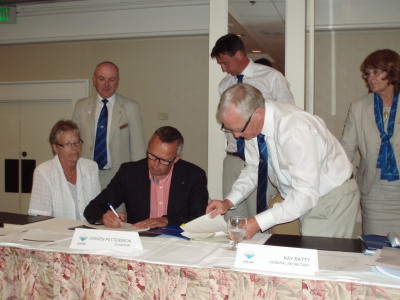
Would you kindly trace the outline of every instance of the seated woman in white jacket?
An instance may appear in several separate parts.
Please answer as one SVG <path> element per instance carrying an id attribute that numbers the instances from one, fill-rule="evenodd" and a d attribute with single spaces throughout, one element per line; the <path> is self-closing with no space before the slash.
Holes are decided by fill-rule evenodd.
<path id="1" fill-rule="evenodd" d="M 50 144 L 55 155 L 54 158 L 41 164 L 35 168 L 29 209 L 28 214 L 33 215 L 40 215 L 51 216 L 59 218 L 76 219 L 84 219 L 83 212 L 88 203 L 100 193 L 100 186 L 98 174 L 98 166 L 94 161 L 80 157 L 82 148 L 82 142 L 78 126 L 73 122 L 69 120 L 60 120 L 52 128 L 49 139 Z"/>

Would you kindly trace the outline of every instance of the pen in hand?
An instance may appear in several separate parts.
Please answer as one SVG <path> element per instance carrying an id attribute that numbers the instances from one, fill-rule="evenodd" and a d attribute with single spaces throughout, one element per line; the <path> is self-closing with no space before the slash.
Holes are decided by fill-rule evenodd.
<path id="1" fill-rule="evenodd" d="M 116 216 L 122 221 L 122 220 L 118 213 L 116 212 L 111 203 L 108 203 L 108 205 L 111 210 L 114 214 Z"/>

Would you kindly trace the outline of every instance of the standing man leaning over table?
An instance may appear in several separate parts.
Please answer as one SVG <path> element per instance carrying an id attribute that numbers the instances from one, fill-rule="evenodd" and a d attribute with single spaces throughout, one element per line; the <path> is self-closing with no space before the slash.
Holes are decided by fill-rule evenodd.
<path id="1" fill-rule="evenodd" d="M 207 180 L 205 172 L 199 167 L 182 159 L 183 137 L 177 129 L 169 126 L 158 128 L 149 141 L 146 159 L 135 162 L 124 163 L 110 183 L 85 209 L 84 214 L 89 223 L 94 223 L 100 220 L 108 227 L 120 227 L 126 215 L 118 212 L 119 218 L 110 209 L 109 204 L 116 207 L 125 202 L 127 213 L 127 222 L 139 228 L 153 228 L 176 224 L 180 225 L 203 215 L 208 202 Z"/>
<path id="2" fill-rule="evenodd" d="M 84 142 L 82 156 L 94 160 L 98 163 L 101 188 L 104 189 L 116 173 L 122 163 L 130 161 L 136 161 L 145 157 L 146 149 L 141 115 L 139 103 L 117 93 L 120 78 L 118 66 L 108 60 L 97 65 L 92 78 L 93 84 L 96 89 L 97 94 L 90 97 L 78 100 L 75 106 L 72 119 L 77 123 L 81 131 L 81 135 Z"/>
<path id="3" fill-rule="evenodd" d="M 281 223 L 289 222 L 301 217 L 301 235 L 351 238 L 353 232 L 359 200 L 358 186 L 352 176 L 352 165 L 338 140 L 331 134 L 322 120 L 292 105 L 264 99 L 259 90 L 247 84 L 238 84 L 231 87 L 222 94 L 217 113 L 217 120 L 226 131 L 231 131 L 236 138 L 242 137 L 246 140 L 245 147 L 246 166 L 223 201 L 213 199 L 208 206 L 206 212 L 214 211 L 211 216 L 224 213 L 230 208 L 244 200 L 264 178 L 257 175 L 263 161 L 268 162 L 266 167 L 270 179 L 277 188 L 285 200 L 276 204 L 271 208 L 248 219 L 248 228 L 245 237 L 250 238 L 261 229 L 263 231 Z M 265 146 L 259 148 L 259 144 Z"/>
<path id="4" fill-rule="evenodd" d="M 219 93 L 222 94 L 227 88 L 240 82 L 249 84 L 257 88 L 262 94 L 264 98 L 281 102 L 285 102 L 294 104 L 294 99 L 292 94 L 289 89 L 289 84 L 283 75 L 277 70 L 267 66 L 255 63 L 247 57 L 243 42 L 236 34 L 228 34 L 219 38 L 212 50 L 211 54 L 211 58 L 215 58 L 217 62 L 221 67 L 222 71 L 228 73 L 219 84 Z M 227 154 L 223 163 L 223 195 L 226 196 L 231 189 L 233 184 L 244 167 L 244 163 L 243 159 L 239 157 L 237 149 L 237 139 L 230 133 L 226 133 L 227 144 L 226 149 Z M 257 212 L 256 203 L 256 192 L 249 195 L 248 200 L 243 202 L 234 210 L 228 211 L 225 215 L 226 220 L 231 215 L 240 215 L 248 217 L 254 216 Z M 269 198 L 277 192 L 273 186 L 269 185 Z"/>

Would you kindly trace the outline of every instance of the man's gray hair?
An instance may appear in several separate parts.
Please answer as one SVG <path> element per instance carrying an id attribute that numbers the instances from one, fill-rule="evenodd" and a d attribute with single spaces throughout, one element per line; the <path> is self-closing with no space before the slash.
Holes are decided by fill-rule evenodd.
<path id="1" fill-rule="evenodd" d="M 256 108 L 265 108 L 265 100 L 262 95 L 260 91 L 256 88 L 248 84 L 239 83 L 233 86 L 232 86 L 225 91 L 221 96 L 219 104 L 217 109 L 216 118 L 218 123 L 222 124 L 226 114 L 227 110 L 232 107 L 236 107 L 237 111 L 243 119 L 248 119 L 253 112 L 254 112 Z"/>

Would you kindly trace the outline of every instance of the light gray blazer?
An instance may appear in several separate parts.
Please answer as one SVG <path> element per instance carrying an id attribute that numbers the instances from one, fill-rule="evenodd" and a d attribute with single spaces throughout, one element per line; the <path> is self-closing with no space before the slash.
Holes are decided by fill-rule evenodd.
<path id="1" fill-rule="evenodd" d="M 380 147 L 381 140 L 379 131 L 376 125 L 374 111 L 374 94 L 370 93 L 362 97 L 351 103 L 347 118 L 345 123 L 343 135 L 340 141 L 350 160 L 353 160 L 358 149 L 360 153 L 360 161 L 356 175 L 357 181 L 362 194 L 368 194 L 371 188 L 373 182 L 376 176 L 376 165 Z M 397 166 L 400 167 L 400 107 L 399 103 L 396 117 L 394 131 L 391 142 L 395 155 Z"/>
<path id="2" fill-rule="evenodd" d="M 110 137 L 109 142 L 110 156 L 112 167 L 112 171 L 115 175 L 122 163 L 130 161 L 136 161 L 145 157 L 147 147 L 145 143 L 142 120 L 139 103 L 134 100 L 130 99 L 116 93 L 110 130 Z M 94 144 L 94 137 L 96 125 L 95 120 L 97 94 L 90 97 L 78 100 L 75 105 L 72 119 L 79 126 L 81 133 L 81 137 L 84 142 L 82 153 L 82 157 L 92 159 Z"/>

